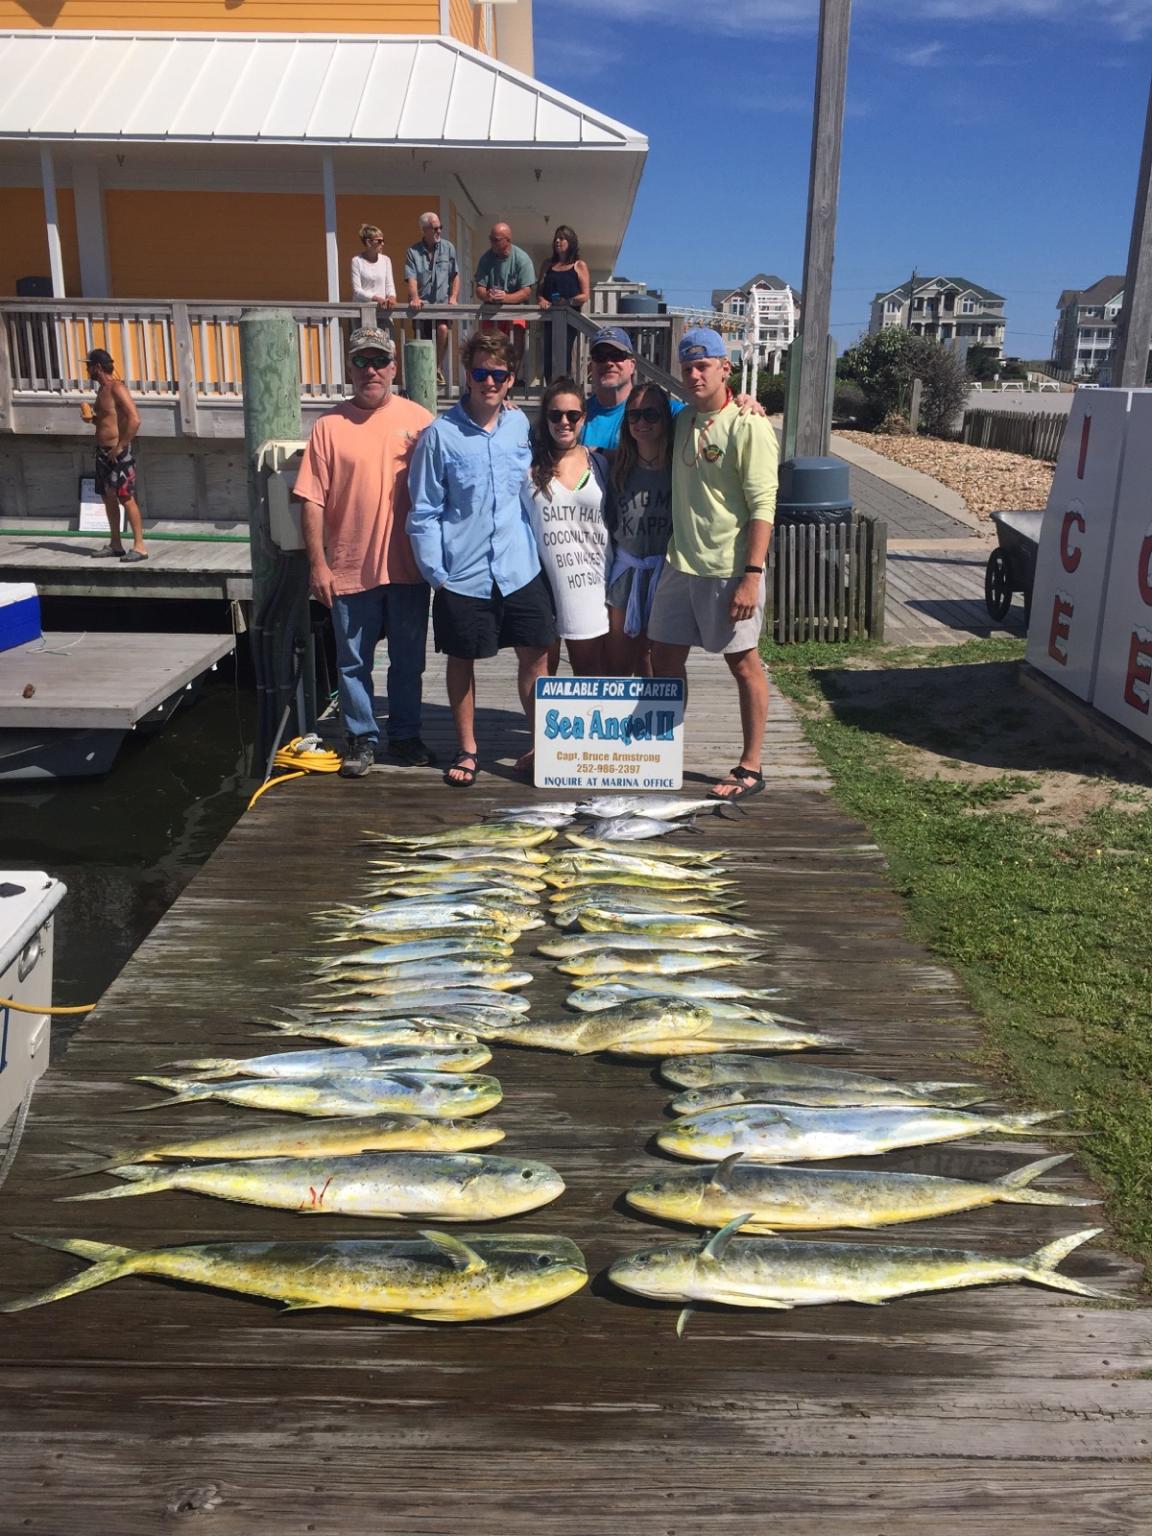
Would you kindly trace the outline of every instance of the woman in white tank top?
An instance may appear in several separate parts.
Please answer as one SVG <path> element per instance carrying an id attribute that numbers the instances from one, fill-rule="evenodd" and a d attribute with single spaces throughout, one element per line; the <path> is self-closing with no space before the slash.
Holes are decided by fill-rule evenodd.
<path id="1" fill-rule="evenodd" d="M 552 593 L 558 633 L 565 640 L 573 672 L 580 675 L 599 675 L 603 672 L 605 638 L 608 632 L 605 585 L 611 557 L 611 542 L 603 516 L 608 468 L 602 454 L 586 448 L 578 441 L 585 411 L 581 391 L 570 377 L 554 381 L 543 397 L 532 436 L 533 461 L 522 497 L 535 532 L 543 571 Z"/>

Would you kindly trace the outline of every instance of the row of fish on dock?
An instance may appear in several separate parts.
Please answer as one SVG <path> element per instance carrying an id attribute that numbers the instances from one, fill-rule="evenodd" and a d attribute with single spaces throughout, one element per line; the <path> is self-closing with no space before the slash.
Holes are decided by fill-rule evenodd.
<path id="1" fill-rule="evenodd" d="M 113 1156 L 99 1166 L 121 1182 L 67 1199 L 103 1200 L 173 1189 L 305 1214 L 410 1219 L 430 1225 L 400 1238 L 216 1243 L 136 1250 L 71 1238 L 34 1239 L 90 1261 L 89 1270 L 0 1311 L 37 1306 L 133 1273 L 157 1275 L 278 1300 L 288 1308 L 344 1307 L 446 1322 L 515 1315 L 560 1301 L 588 1282 L 582 1250 L 567 1237 L 509 1230 L 452 1234 L 442 1224 L 504 1220 L 542 1208 L 564 1193 L 564 1179 L 548 1164 L 490 1152 L 505 1133 L 484 1117 L 503 1100 L 500 1081 L 486 1071 L 495 1045 L 658 1061 L 661 1078 L 678 1089 L 657 1146 L 702 1167 L 658 1172 L 625 1194 L 639 1214 L 711 1230 L 705 1240 L 659 1244 L 615 1261 L 607 1273 L 619 1288 L 656 1300 L 777 1308 L 844 1300 L 875 1304 L 905 1294 L 1023 1278 L 1084 1296 L 1111 1296 L 1054 1271 L 1056 1263 L 1096 1231 L 1076 1232 L 1018 1260 L 942 1248 L 783 1239 L 777 1231 L 881 1227 L 1008 1201 L 1063 1206 L 1093 1202 L 1030 1187 L 1063 1157 L 1044 1158 L 994 1181 L 791 1165 L 997 1133 L 1026 1134 L 1050 1114 L 977 1114 L 989 1093 L 973 1083 L 907 1082 L 807 1064 L 795 1053 L 848 1045 L 770 1009 L 775 989 L 749 987 L 718 974 L 762 958 L 773 937 L 739 922 L 737 885 L 713 850 L 661 842 L 658 855 L 625 846 L 672 834 L 710 802 L 622 796 L 514 808 L 488 821 L 425 837 L 365 834 L 374 849 L 364 902 L 318 912 L 324 953 L 315 957 L 316 994 L 305 1008 L 265 1022 L 278 1036 L 323 1043 L 246 1058 L 193 1058 L 141 1079 L 171 1092 L 164 1105 L 211 1100 L 300 1116 Z M 537 945 L 570 985 L 567 1018 L 532 1021 L 517 941 L 550 921 L 562 931 Z M 563 850 L 545 850 L 563 831 Z"/>

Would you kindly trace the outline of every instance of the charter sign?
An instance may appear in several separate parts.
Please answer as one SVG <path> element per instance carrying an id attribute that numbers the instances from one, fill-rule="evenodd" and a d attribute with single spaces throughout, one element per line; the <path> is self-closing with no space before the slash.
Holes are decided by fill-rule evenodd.
<path id="1" fill-rule="evenodd" d="M 567 789 L 677 790 L 682 787 L 685 683 L 677 678 L 555 678 L 537 680 L 535 699 L 535 785 L 540 788 Z"/>

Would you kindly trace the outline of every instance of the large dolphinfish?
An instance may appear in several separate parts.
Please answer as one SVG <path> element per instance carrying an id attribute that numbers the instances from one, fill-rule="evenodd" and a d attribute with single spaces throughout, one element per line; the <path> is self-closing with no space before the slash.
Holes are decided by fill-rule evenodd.
<path id="1" fill-rule="evenodd" d="M 632 1188 L 624 1196 L 631 1206 L 653 1216 L 697 1226 L 720 1228 L 744 1212 L 743 1231 L 766 1234 L 779 1229 L 814 1230 L 842 1227 L 867 1229 L 937 1217 L 1001 1202 L 1058 1206 L 1084 1206 L 1100 1203 L 1091 1199 L 1030 1189 L 1030 1182 L 1066 1160 L 1067 1154 L 1040 1159 L 994 1180 L 978 1181 L 865 1169 L 794 1168 L 750 1162 L 737 1153 L 720 1164 L 684 1172 L 668 1170 Z"/>
<path id="2" fill-rule="evenodd" d="M 502 1096 L 499 1081 L 487 1075 L 412 1071 L 300 1080 L 248 1079 L 204 1083 L 152 1075 L 135 1079 L 171 1090 L 175 1098 L 139 1107 L 141 1111 L 162 1108 L 178 1103 L 215 1100 L 252 1108 L 274 1110 L 314 1117 L 410 1114 L 438 1118 L 478 1115 L 498 1105 Z"/>
<path id="3" fill-rule="evenodd" d="M 129 1163 L 107 1170 L 126 1183 L 120 1187 L 62 1197 L 63 1203 L 104 1200 L 178 1189 L 236 1202 L 312 1214 L 322 1213 L 379 1218 L 414 1218 L 452 1221 L 500 1219 L 532 1210 L 559 1197 L 565 1186 L 557 1171 L 547 1164 L 491 1154 L 419 1152 L 370 1152 L 349 1156 L 318 1156 L 194 1163 L 170 1167 Z"/>
<path id="4" fill-rule="evenodd" d="M 874 1305 L 904 1295 L 1016 1281 L 1028 1281 L 1085 1297 L 1116 1300 L 1112 1294 L 1055 1272 L 1056 1264 L 1103 1229 L 1089 1229 L 1058 1239 L 1021 1258 L 929 1246 L 795 1241 L 778 1238 L 733 1238 L 743 1219 L 738 1217 L 706 1243 L 679 1243 L 650 1248 L 614 1262 L 608 1276 L 625 1290 L 654 1299 L 687 1303 L 701 1302 L 774 1309 L 848 1301 Z"/>
<path id="5" fill-rule="evenodd" d="M 550 1305 L 579 1290 L 588 1280 L 582 1252 L 567 1238 L 530 1234 L 450 1234 L 427 1231 L 413 1237 L 302 1242 L 216 1243 L 139 1251 L 76 1239 L 30 1238 L 26 1239 L 89 1260 L 95 1267 L 36 1294 L 0 1305 L 0 1312 L 12 1313 L 55 1301 L 131 1274 L 150 1275 L 283 1302 L 287 1310 L 330 1308 L 398 1314 L 429 1321 L 462 1322 L 513 1315 Z"/>
<path id="6" fill-rule="evenodd" d="M 983 1115 L 937 1108 L 879 1106 L 821 1109 L 754 1104 L 730 1107 L 683 1118 L 662 1129 L 656 1138 L 661 1149 L 694 1161 L 719 1161 L 739 1151 L 759 1160 L 774 1162 L 820 1160 L 859 1155 L 873 1155 L 897 1148 L 932 1144 L 981 1135 L 1023 1135 L 1062 1112 L 1011 1113 Z"/>

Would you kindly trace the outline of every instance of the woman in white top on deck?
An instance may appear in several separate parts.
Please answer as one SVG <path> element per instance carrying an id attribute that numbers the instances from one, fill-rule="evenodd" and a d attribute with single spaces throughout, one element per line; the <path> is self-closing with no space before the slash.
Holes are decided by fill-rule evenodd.
<path id="1" fill-rule="evenodd" d="M 580 444 L 585 405 L 580 389 L 570 377 L 557 380 L 545 391 L 532 435 L 532 463 L 522 496 L 535 532 L 543 572 L 552 593 L 558 635 L 565 641 L 573 674 L 600 675 L 603 671 L 605 639 L 607 634 L 606 579 L 611 557 L 611 542 L 603 516 L 608 467 L 603 455 Z"/>
<path id="2" fill-rule="evenodd" d="M 364 248 L 363 253 L 352 258 L 351 275 L 353 299 L 361 303 L 375 303 L 377 307 L 377 323 L 388 324 L 389 314 L 396 304 L 396 291 L 391 260 L 383 251 L 384 235 L 376 225 L 363 224 L 358 231 Z"/>

